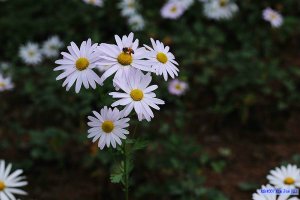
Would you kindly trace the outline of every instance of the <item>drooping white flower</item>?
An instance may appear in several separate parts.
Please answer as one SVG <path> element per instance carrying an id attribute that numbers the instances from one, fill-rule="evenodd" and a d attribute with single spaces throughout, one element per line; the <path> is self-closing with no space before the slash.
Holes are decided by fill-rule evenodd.
<path id="1" fill-rule="evenodd" d="M 0 92 L 7 90 L 10 90 L 14 88 L 14 83 L 13 85 L 12 81 L 10 77 L 4 78 L 0 73 Z"/>
<path id="2" fill-rule="evenodd" d="M 63 43 L 59 38 L 58 36 L 53 36 L 51 37 L 43 43 L 42 47 L 42 51 L 45 56 L 45 57 L 49 58 L 53 57 L 57 57 L 59 54 L 59 49 L 63 47 Z"/>
<path id="3" fill-rule="evenodd" d="M 143 30 L 145 26 L 145 22 L 143 18 L 140 14 L 136 14 L 131 16 L 128 18 L 128 23 L 134 32 L 135 31 L 139 31 Z"/>
<path id="4" fill-rule="evenodd" d="M 185 9 L 184 5 L 180 3 L 177 1 L 169 1 L 162 7 L 161 11 L 161 15 L 163 18 L 172 19 L 176 19 L 183 15 Z"/>
<path id="5" fill-rule="evenodd" d="M 235 3 L 230 0 L 210 0 L 204 3 L 204 13 L 208 18 L 217 20 L 224 19 L 228 19 L 232 18 L 234 14 L 238 11 L 238 7 Z"/>
<path id="6" fill-rule="evenodd" d="M 264 9 L 263 12 L 263 19 L 271 23 L 272 27 L 278 28 L 279 27 L 283 24 L 283 19 L 282 15 L 278 12 L 268 7 L 269 8 Z"/>
<path id="7" fill-rule="evenodd" d="M 149 61 L 151 65 L 153 70 L 155 71 L 157 75 L 163 75 L 164 78 L 167 82 L 168 78 L 168 74 L 172 78 L 179 75 L 178 74 L 179 69 L 175 66 L 179 64 L 175 61 L 175 56 L 170 52 L 169 51 L 169 46 L 163 46 L 165 45 L 161 42 L 157 40 L 155 42 L 151 37 L 152 48 L 146 45 L 144 45 L 149 51 L 148 55 Z"/>
<path id="8" fill-rule="evenodd" d="M 102 7 L 103 5 L 103 0 L 83 0 L 85 3 L 96 6 Z"/>
<path id="9" fill-rule="evenodd" d="M 127 36 L 123 35 L 122 40 L 119 36 L 115 35 L 115 38 L 117 45 L 102 43 L 98 49 L 99 57 L 101 60 L 96 64 L 99 66 L 103 66 L 107 65 L 112 66 L 102 75 L 101 80 L 103 81 L 115 73 L 115 78 L 121 77 L 124 78 L 128 77 L 133 72 L 137 70 L 152 71 L 152 70 L 148 63 L 145 59 L 147 55 L 146 49 L 144 47 L 138 48 L 139 43 L 138 39 L 134 40 L 133 38 L 135 34 L 131 33 Z"/>
<path id="10" fill-rule="evenodd" d="M 118 6 L 121 10 L 121 15 L 124 16 L 128 17 L 129 16 L 136 15 L 137 13 L 137 9 L 138 5 L 136 1 L 137 0 L 121 0 L 121 1 L 118 5 Z"/>
<path id="11" fill-rule="evenodd" d="M 19 55 L 23 61 L 24 62 L 27 64 L 31 65 L 35 65 L 39 64 L 42 60 L 42 54 L 40 49 L 39 48 L 38 44 L 30 42 L 29 42 L 25 45 L 21 46 L 19 51 Z"/>
<path id="12" fill-rule="evenodd" d="M 255 200 L 300 200 L 296 197 L 288 198 L 291 196 L 288 194 L 283 194 L 279 195 L 276 193 L 276 189 L 282 189 L 280 188 L 274 188 L 273 186 L 269 185 L 264 186 L 264 185 L 260 188 L 262 189 L 258 189 L 257 192 L 252 195 L 252 199 Z"/>
<path id="13" fill-rule="evenodd" d="M 63 71 L 55 80 L 60 80 L 66 78 L 63 83 L 63 87 L 66 86 L 66 90 L 68 91 L 76 81 L 76 85 L 75 90 L 77 93 L 81 90 L 82 83 L 87 90 L 91 86 L 94 90 L 96 87 L 96 83 L 101 85 L 102 82 L 97 74 L 92 70 L 96 67 L 96 63 L 99 59 L 98 55 L 95 51 L 98 45 L 97 43 L 92 45 L 91 38 L 86 41 L 82 42 L 80 48 L 73 42 L 71 42 L 71 45 L 67 47 L 69 52 L 69 53 L 64 52 L 60 53 L 63 55 L 63 59 L 58 60 L 54 63 L 60 65 L 53 70 L 56 71 L 62 70 Z"/>
<path id="14" fill-rule="evenodd" d="M 179 79 L 173 79 L 175 80 L 171 80 L 168 84 L 168 89 L 170 93 L 171 94 L 179 96 L 184 95 L 188 88 L 188 84 L 186 82 L 178 80 Z"/>
<path id="15" fill-rule="evenodd" d="M 110 147 L 110 145 L 114 148 L 116 148 L 117 144 L 121 146 L 122 142 L 121 139 L 126 139 L 125 135 L 129 134 L 129 131 L 125 129 L 129 126 L 128 121 L 129 123 L 130 118 L 122 118 L 122 115 L 120 111 L 116 108 L 112 109 L 111 108 L 103 107 L 100 112 L 93 111 L 94 116 L 90 116 L 87 118 L 91 121 L 88 122 L 88 126 L 92 127 L 88 130 L 89 136 L 88 134 L 88 138 L 93 138 L 92 142 L 96 142 L 98 139 L 98 147 L 102 150 L 105 146 Z"/>
<path id="16" fill-rule="evenodd" d="M 3 200 L 14 200 L 17 198 L 13 195 L 26 195 L 27 193 L 19 188 L 28 185 L 27 181 L 24 181 L 25 177 L 24 176 L 20 176 L 23 172 L 23 170 L 17 170 L 11 173 L 12 164 L 8 164 L 6 168 L 5 163 L 5 161 L 1 160 L 0 163 L 0 199 Z"/>
<path id="17" fill-rule="evenodd" d="M 267 178 L 271 184 L 278 188 L 291 188 L 300 187 L 300 170 L 296 165 L 292 165 L 290 164 L 287 166 L 281 166 L 279 169 L 278 167 L 273 170 L 270 171 L 270 175 L 267 176 Z"/>
<path id="18" fill-rule="evenodd" d="M 119 78 L 115 80 L 116 85 L 122 90 L 124 91 L 124 93 L 118 92 L 113 92 L 109 93 L 113 98 L 117 98 L 118 100 L 112 104 L 113 107 L 118 106 L 125 106 L 124 111 L 124 116 L 128 116 L 133 109 L 134 109 L 137 114 L 139 120 L 145 119 L 149 122 L 154 116 L 151 107 L 157 110 L 161 109 L 156 105 L 161 105 L 165 102 L 161 100 L 157 98 L 156 99 L 156 95 L 153 91 L 159 87 L 157 85 L 153 85 L 149 86 L 152 79 L 150 73 L 144 75 L 141 71 L 137 70 L 131 74 L 131 77 L 125 78 Z"/>

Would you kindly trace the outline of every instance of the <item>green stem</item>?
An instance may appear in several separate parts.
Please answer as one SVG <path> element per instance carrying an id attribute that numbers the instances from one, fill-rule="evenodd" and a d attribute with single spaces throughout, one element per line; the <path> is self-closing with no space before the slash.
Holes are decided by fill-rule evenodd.
<path id="1" fill-rule="evenodd" d="M 124 185 L 125 189 L 125 200 L 129 200 L 129 178 L 128 169 L 127 164 L 128 166 L 128 160 L 127 155 L 128 157 L 126 150 L 126 139 L 124 142 L 124 167 L 125 181 Z"/>

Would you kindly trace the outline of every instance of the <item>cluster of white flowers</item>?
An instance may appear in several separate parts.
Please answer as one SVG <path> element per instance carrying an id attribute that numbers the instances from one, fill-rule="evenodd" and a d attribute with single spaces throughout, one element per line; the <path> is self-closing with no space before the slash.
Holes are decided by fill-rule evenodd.
<path id="1" fill-rule="evenodd" d="M 169 0 L 162 8 L 160 12 L 162 17 L 168 19 L 177 19 L 183 15 L 184 13 L 194 2 L 193 0 Z"/>
<path id="2" fill-rule="evenodd" d="M 28 185 L 27 181 L 24 181 L 25 177 L 24 176 L 20 176 L 23 172 L 23 170 L 17 170 L 11 173 L 12 165 L 8 164 L 6 168 L 5 163 L 2 159 L 0 162 L 0 199 L 3 200 L 16 200 L 15 196 L 13 195 L 26 195 L 27 193 L 19 188 Z"/>
<path id="3" fill-rule="evenodd" d="M 88 4 L 96 6 L 101 7 L 103 6 L 103 0 L 83 0 L 83 3 L 84 1 L 87 5 Z"/>
<path id="4" fill-rule="evenodd" d="M 78 94 L 82 85 L 86 88 L 92 87 L 95 90 L 96 84 L 103 85 L 104 81 L 113 75 L 113 84 L 116 91 L 108 94 L 117 100 L 110 107 L 124 107 L 121 111 L 117 108 L 112 109 L 107 107 L 102 108 L 99 112 L 94 111 L 92 116 L 87 117 L 91 121 L 87 124 L 91 127 L 88 132 L 88 137 L 93 138 L 93 142 L 99 139 L 98 146 L 102 149 L 106 146 L 111 146 L 115 148 L 117 144 L 122 144 L 120 139 L 124 139 L 129 132 L 125 129 L 129 126 L 129 115 L 133 110 L 140 121 L 144 120 L 150 121 L 154 116 L 152 109 L 159 110 L 159 105 L 165 104 L 163 100 L 156 98 L 154 91 L 159 87 L 156 85 L 151 85 L 152 78 L 151 73 L 161 76 L 167 81 L 169 77 L 174 78 L 178 75 L 178 65 L 173 54 L 169 52 L 170 48 L 157 40 L 151 39 L 152 47 L 145 45 L 140 48 L 138 39 L 134 39 L 134 34 L 131 33 L 127 36 L 125 35 L 121 37 L 115 36 L 116 44 L 109 44 L 105 43 L 97 44 L 92 44 L 91 40 L 83 41 L 79 48 L 73 41 L 67 48 L 69 52 L 61 52 L 63 58 L 54 62 L 59 65 L 53 70 L 58 71 L 63 71 L 57 78 L 57 80 L 64 79 L 63 85 L 68 90 L 76 83 L 75 90 Z M 101 68 L 104 72 L 101 77 L 96 74 L 94 68 Z"/>
<path id="5" fill-rule="evenodd" d="M 145 21 L 143 17 L 138 11 L 138 10 L 140 6 L 136 0 L 121 0 L 121 1 L 118 5 L 118 6 L 121 10 L 121 15 L 127 18 L 128 19 L 128 23 L 132 30 L 135 31 L 139 31 L 144 29 L 145 25 Z"/>
<path id="6" fill-rule="evenodd" d="M 59 54 L 59 49 L 63 47 L 63 43 L 61 41 L 58 36 L 52 36 L 42 44 L 42 48 L 36 43 L 30 42 L 20 47 L 19 54 L 20 58 L 22 59 L 24 63 L 31 65 L 36 65 L 42 62 L 44 57 L 49 58 L 57 57 Z"/>
<path id="7" fill-rule="evenodd" d="M 276 191 L 284 189 L 288 191 L 288 190 L 295 189 L 299 189 L 300 187 L 300 169 L 295 165 L 294 165 L 288 164 L 290 165 L 278 167 L 273 170 L 271 170 L 269 175 L 267 177 L 268 181 L 269 179 L 270 184 L 261 187 L 261 189 L 258 189 L 256 193 L 253 194 L 253 200 L 298 200 L 300 199 L 296 197 L 288 198 L 293 195 L 291 192 L 282 192 L 282 194 L 277 194 L 280 192 L 276 192 Z"/>
<path id="8" fill-rule="evenodd" d="M 268 7 L 269 8 L 264 9 L 263 12 L 263 19 L 266 21 L 270 22 L 272 26 L 273 27 L 277 28 L 281 26 L 283 23 L 283 19 L 282 15 L 278 12 Z"/>

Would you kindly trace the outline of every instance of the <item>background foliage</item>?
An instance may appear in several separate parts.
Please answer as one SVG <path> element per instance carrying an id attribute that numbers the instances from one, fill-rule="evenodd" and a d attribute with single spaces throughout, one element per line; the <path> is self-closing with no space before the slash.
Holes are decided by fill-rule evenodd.
<path id="1" fill-rule="evenodd" d="M 133 195 L 139 199 L 151 198 L 206 199 L 223 200 L 227 198 L 213 190 L 203 186 L 205 181 L 203 169 L 210 169 L 221 173 L 226 164 L 223 158 L 214 158 L 204 152 L 197 142 L 197 138 L 201 137 L 198 132 L 206 123 L 211 129 L 234 123 L 260 127 L 265 122 L 275 122 L 278 116 L 288 115 L 290 110 L 298 109 L 300 76 L 299 64 L 300 30 L 300 2 L 294 0 L 276 1 L 254 1 L 249 0 L 237 1 L 240 11 L 233 19 L 226 21 L 213 21 L 205 18 L 201 12 L 202 4 L 197 2 L 180 18 L 175 21 L 161 19 L 159 12 L 165 1 L 140 1 L 142 14 L 146 20 L 146 30 L 134 33 L 141 43 L 149 43 L 148 37 L 157 38 L 170 46 L 180 64 L 180 78 L 190 83 L 190 89 L 184 97 L 175 97 L 168 94 L 166 84 L 159 79 L 155 80 L 161 87 L 159 96 L 168 103 L 150 124 L 138 125 L 138 134 L 150 141 L 147 150 L 137 155 L 135 173 L 132 180 L 134 184 Z M 82 90 L 79 94 L 65 91 L 60 82 L 55 81 L 57 73 L 53 72 L 54 60 L 47 60 L 37 67 L 24 65 L 18 56 L 19 46 L 29 41 L 42 42 L 52 35 L 57 35 L 67 44 L 71 41 L 78 43 L 90 37 L 95 42 L 113 42 L 113 34 L 123 35 L 130 32 L 116 5 L 117 1 L 106 0 L 103 8 L 94 7 L 77 0 L 62 1 L 58 0 L 10 0 L 1 4 L 0 11 L 0 60 L 12 63 L 11 74 L 16 85 L 15 90 L 0 94 L 0 121 L 1 151 L 10 153 L 1 154 L 6 158 L 14 161 L 30 173 L 31 169 L 46 166 L 50 163 L 61 169 L 75 165 L 87 170 L 87 174 L 93 174 L 100 167 L 107 175 L 111 170 L 112 158 L 110 150 L 100 151 L 86 139 L 86 117 L 91 111 L 112 103 L 112 99 L 106 94 L 114 88 L 109 84 L 95 90 Z M 274 7 L 284 15 L 284 24 L 280 29 L 274 29 L 261 18 L 262 10 L 268 6 Z M 109 199 L 117 198 L 121 193 L 110 193 L 106 191 L 120 191 L 104 183 L 102 194 Z"/>

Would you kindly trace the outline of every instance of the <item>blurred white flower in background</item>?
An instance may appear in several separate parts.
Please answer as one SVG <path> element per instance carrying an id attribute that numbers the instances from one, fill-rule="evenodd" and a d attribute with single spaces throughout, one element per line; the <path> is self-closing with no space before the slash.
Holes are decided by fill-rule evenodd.
<path id="1" fill-rule="evenodd" d="M 9 69 L 11 67 L 11 63 L 7 62 L 1 62 L 0 65 L 0 71 L 4 71 Z"/>
<path id="2" fill-rule="evenodd" d="M 83 84 L 86 89 L 88 89 L 90 85 L 94 90 L 96 87 L 96 83 L 101 85 L 102 82 L 97 74 L 93 70 L 96 66 L 96 62 L 98 62 L 99 58 L 98 54 L 95 51 L 98 45 L 97 43 L 92 45 L 91 38 L 81 43 L 80 48 L 73 42 L 71 42 L 71 45 L 67 47 L 69 51 L 69 53 L 64 52 L 60 53 L 63 55 L 63 59 L 58 60 L 54 63 L 60 65 L 53 70 L 58 71 L 62 70 L 63 72 L 55 79 L 57 80 L 66 79 L 63 83 L 63 87 L 67 86 L 66 87 L 67 92 L 72 86 L 76 82 L 75 90 L 78 94 Z"/>
<path id="3" fill-rule="evenodd" d="M 14 84 L 12 82 L 11 78 L 9 77 L 4 78 L 4 76 L 0 74 L 0 92 L 7 90 L 10 90 L 14 88 Z"/>
<path id="4" fill-rule="evenodd" d="M 18 188 L 21 187 L 28 185 L 27 181 L 24 181 L 25 177 L 24 176 L 20 176 L 23 172 L 23 170 L 17 170 L 11 173 L 12 165 L 8 164 L 6 168 L 5 163 L 5 161 L 1 160 L 0 163 L 0 199 L 3 200 L 13 200 L 17 199 L 13 196 L 16 195 L 25 195 L 28 193 Z"/>
<path id="5" fill-rule="evenodd" d="M 134 31 L 138 31 L 143 30 L 145 26 L 145 22 L 143 18 L 140 14 L 136 14 L 131 16 L 128 18 L 128 23 L 132 29 Z"/>
<path id="6" fill-rule="evenodd" d="M 138 5 L 136 1 L 137 0 L 121 0 L 121 1 L 118 5 L 118 6 L 121 10 L 121 15 L 127 17 L 137 14 L 137 9 Z"/>
<path id="7" fill-rule="evenodd" d="M 276 189 L 281 189 L 279 188 L 274 188 L 273 186 L 269 185 L 264 185 L 260 188 L 262 189 L 258 189 L 257 192 L 252 195 L 252 199 L 255 200 L 300 200 L 296 197 L 289 198 L 290 196 L 289 194 L 285 194 L 277 195 L 276 193 Z"/>
<path id="8" fill-rule="evenodd" d="M 85 3 L 96 6 L 102 7 L 103 5 L 103 0 L 83 0 Z"/>
<path id="9" fill-rule="evenodd" d="M 63 43 L 59 38 L 58 36 L 53 36 L 51 37 L 43 43 L 42 48 L 42 52 L 47 58 L 56 57 L 59 55 L 59 49 L 63 47 Z"/>
<path id="10" fill-rule="evenodd" d="M 204 13 L 207 18 L 218 20 L 223 19 L 228 19 L 232 18 L 234 14 L 238 11 L 238 7 L 235 3 L 230 0 L 210 0 L 206 2 L 204 2 Z"/>
<path id="11" fill-rule="evenodd" d="M 173 79 L 175 80 L 171 80 L 168 84 L 168 89 L 169 93 L 175 95 L 180 96 L 185 94 L 188 88 L 188 83 L 187 83 L 183 81 L 177 80 L 179 79 Z"/>
<path id="12" fill-rule="evenodd" d="M 30 42 L 29 42 L 25 45 L 21 46 L 19 51 L 19 55 L 23 61 L 25 63 L 31 65 L 35 65 L 39 64 L 42 60 L 42 51 L 40 49 L 38 44 Z"/>
<path id="13" fill-rule="evenodd" d="M 272 26 L 273 27 L 277 28 L 281 26 L 283 23 L 283 19 L 282 15 L 278 12 L 270 8 L 265 8 L 267 9 L 263 10 L 263 19 L 266 21 L 270 22 Z"/>
<path id="14" fill-rule="evenodd" d="M 164 18 L 171 19 L 176 19 L 183 15 L 184 11 L 185 13 L 185 8 L 183 4 L 177 1 L 174 1 L 170 0 L 162 7 L 160 12 L 162 17 Z"/>
<path id="15" fill-rule="evenodd" d="M 267 176 L 267 178 L 271 184 L 278 188 L 293 188 L 300 187 L 300 170 L 296 165 L 292 165 L 290 164 L 287 166 L 281 166 L 279 169 L 278 167 L 273 170 L 270 171 L 270 175 Z"/>

